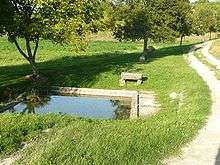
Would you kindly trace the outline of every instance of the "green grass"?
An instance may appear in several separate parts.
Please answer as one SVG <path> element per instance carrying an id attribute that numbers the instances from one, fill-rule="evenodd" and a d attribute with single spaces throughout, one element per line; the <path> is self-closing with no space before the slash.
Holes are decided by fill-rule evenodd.
<path id="1" fill-rule="evenodd" d="M 43 40 L 41 44 L 38 57 L 38 66 L 47 79 L 47 85 L 118 89 L 123 88 L 119 84 L 120 72 L 125 71 L 140 72 L 149 78 L 141 85 L 137 87 L 135 83 L 129 83 L 124 89 L 143 90 L 152 90 L 156 92 L 158 101 L 161 105 L 159 113 L 154 116 L 144 119 L 119 121 L 107 120 L 83 119 L 64 116 L 60 117 L 42 116 L 17 116 L 18 120 L 14 115 L 6 114 L 1 114 L 0 118 L 7 123 L 4 129 L 8 132 L 8 136 L 4 136 L 0 142 L 0 146 L 4 144 L 8 137 L 12 138 L 18 133 L 18 140 L 11 140 L 10 147 L 1 150 L 2 155 L 9 153 L 18 149 L 22 141 L 30 141 L 31 137 L 40 136 L 33 143 L 31 147 L 23 152 L 18 164 L 132 164 L 158 164 L 162 160 L 168 156 L 179 152 L 181 147 L 192 139 L 197 133 L 200 128 L 205 124 L 209 111 L 211 102 L 208 88 L 202 80 L 193 69 L 188 66 L 183 57 L 190 47 L 187 45 L 181 48 L 174 44 L 165 44 L 157 45 L 157 51 L 149 57 L 148 61 L 144 63 L 139 63 L 138 58 L 141 52 L 140 43 L 94 42 L 85 53 L 74 53 L 69 46 L 62 47 Z M 32 85 L 32 83 L 24 79 L 24 76 L 31 73 L 31 69 L 16 51 L 13 45 L 10 45 L 4 38 L 0 38 L 0 58 L 2 59 L 0 65 L 0 86 L 3 90 L 8 85 L 15 93 Z M 171 92 L 183 93 L 184 97 L 181 106 L 178 102 L 174 102 L 168 97 Z M 53 130 L 45 136 L 40 134 L 41 130 L 49 127 Z M 29 131 L 22 135 L 23 127 Z M 14 125 L 18 125 L 16 129 L 9 129 Z M 30 120 L 30 127 L 26 122 Z M 37 127 L 39 123 L 42 127 Z"/>
<path id="2" fill-rule="evenodd" d="M 216 77 L 219 81 L 220 79 L 220 70 L 217 70 L 215 74 Z"/>
<path id="3" fill-rule="evenodd" d="M 59 122 L 59 126 L 63 124 L 68 123 L 68 117 L 63 117 L 56 115 L 48 115 L 43 117 L 34 115 L 22 115 L 14 114 L 16 115 L 6 114 L 2 114 L 0 118 L 0 126 L 1 124 L 0 131 L 0 153 L 1 153 L 0 157 L 11 153 L 16 151 L 23 146 L 23 142 L 28 141 L 30 142 L 40 136 L 43 130 L 48 129 L 55 128 Z M 75 119 L 71 118 L 71 122 Z"/>
<path id="4" fill-rule="evenodd" d="M 214 40 L 212 47 L 211 45 L 210 53 L 216 57 L 216 58 L 220 59 L 220 40 L 216 40 L 215 42 Z"/>

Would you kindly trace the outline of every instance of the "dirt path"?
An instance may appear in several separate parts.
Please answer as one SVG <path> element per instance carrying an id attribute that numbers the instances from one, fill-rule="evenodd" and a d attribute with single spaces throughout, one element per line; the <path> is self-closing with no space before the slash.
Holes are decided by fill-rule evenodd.
<path id="1" fill-rule="evenodd" d="M 207 60 L 208 62 L 216 66 L 217 69 L 220 69 L 220 60 L 216 59 L 214 56 L 210 55 L 209 50 L 210 49 L 213 42 L 214 41 L 210 41 L 206 43 L 202 50 L 202 52 L 204 56 Z"/>
<path id="2" fill-rule="evenodd" d="M 10 165 L 14 163 L 16 161 L 17 157 L 15 156 L 11 156 L 13 157 L 10 157 L 0 161 L 0 165 Z"/>
<path id="3" fill-rule="evenodd" d="M 194 55 L 194 49 L 192 49 L 189 54 L 188 56 L 188 60 L 192 68 L 194 68 L 207 84 L 209 86 L 211 93 L 212 101 L 212 105 L 211 114 L 208 120 L 207 124 L 203 129 L 199 131 L 199 135 L 189 144 L 184 148 L 181 156 L 177 158 L 172 158 L 168 160 L 165 161 L 165 164 L 174 165 L 220 165 L 220 81 L 216 79 L 216 78 L 213 72 L 206 66 L 199 61 Z M 205 45 L 204 51 L 206 51 L 208 47 L 209 46 Z"/>

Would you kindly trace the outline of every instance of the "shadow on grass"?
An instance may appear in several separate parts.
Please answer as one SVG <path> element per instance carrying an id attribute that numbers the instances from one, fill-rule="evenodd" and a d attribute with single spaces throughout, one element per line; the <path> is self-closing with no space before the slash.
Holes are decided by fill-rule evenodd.
<path id="1" fill-rule="evenodd" d="M 90 87 L 94 85 L 97 81 L 100 74 L 106 72 L 111 71 L 115 75 L 120 76 L 121 72 L 130 70 L 134 69 L 134 64 L 139 63 L 139 57 L 141 53 L 124 53 L 117 52 L 113 53 L 109 53 L 97 54 L 90 56 L 83 55 L 81 56 L 68 56 L 61 58 L 44 62 L 42 63 L 38 63 L 38 67 L 40 71 L 44 76 L 47 80 L 40 85 L 54 85 L 63 86 L 86 87 Z M 0 90 L 4 91 L 3 90 L 7 87 L 14 89 L 14 92 L 19 92 L 23 91 L 32 85 L 33 83 L 24 79 L 25 75 L 31 74 L 31 69 L 29 65 L 25 64 L 26 65 L 8 66 L 0 67 Z M 168 56 L 179 56 L 183 54 L 187 53 L 191 45 L 186 45 L 181 47 L 177 46 L 160 48 L 148 57 L 147 64 L 161 58 Z M 137 72 L 140 70 L 134 70 Z"/>

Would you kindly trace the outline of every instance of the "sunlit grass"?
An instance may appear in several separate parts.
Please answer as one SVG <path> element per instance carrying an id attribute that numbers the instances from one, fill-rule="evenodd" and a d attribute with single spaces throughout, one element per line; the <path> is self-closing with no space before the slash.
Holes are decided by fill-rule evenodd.
<path id="1" fill-rule="evenodd" d="M 210 53 L 220 60 L 220 40 L 216 40 L 218 41 L 214 41 L 212 47 L 211 45 Z"/>
<path id="2" fill-rule="evenodd" d="M 139 63 L 139 57 L 142 50 L 139 43 L 94 42 L 85 53 L 75 53 L 70 46 L 62 47 L 44 40 L 41 44 L 38 56 L 38 66 L 46 78 L 49 85 L 117 89 L 148 90 L 154 91 L 157 95 L 157 99 L 161 106 L 158 114 L 149 118 L 136 120 L 114 121 L 86 120 L 78 118 L 63 116 L 23 116 L 8 114 L 0 114 L 1 124 L 0 134 L 4 134 L 6 136 L 0 136 L 0 146 L 5 146 L 0 151 L 2 155 L 10 153 L 18 149 L 23 140 L 34 141 L 32 146 L 23 153 L 21 159 L 17 163 L 24 164 L 132 164 L 157 164 L 169 155 L 177 153 L 183 145 L 190 141 L 197 133 L 200 128 L 205 124 L 209 111 L 211 102 L 208 88 L 203 81 L 192 68 L 188 66 L 182 55 L 188 52 L 190 46 L 185 46 L 181 48 L 175 44 L 164 44 L 156 45 L 157 51 L 149 57 L 145 63 Z M 0 85 L 3 90 L 7 86 L 14 90 L 24 90 L 32 85 L 30 81 L 17 81 L 31 72 L 31 68 L 22 58 L 17 52 L 13 45 L 9 44 L 3 37 L 0 41 L 1 45 L 0 50 L 0 58 L 2 59 L 0 65 Z M 120 75 L 122 71 L 141 72 L 148 78 L 142 85 L 138 86 L 134 83 L 130 83 L 123 88 L 119 86 Z M 169 96 L 171 92 L 183 93 L 183 99 L 182 106 L 171 100 Z M 39 136 L 42 129 L 51 128 L 52 131 L 45 136 Z M 26 121 L 30 120 L 30 124 Z"/>

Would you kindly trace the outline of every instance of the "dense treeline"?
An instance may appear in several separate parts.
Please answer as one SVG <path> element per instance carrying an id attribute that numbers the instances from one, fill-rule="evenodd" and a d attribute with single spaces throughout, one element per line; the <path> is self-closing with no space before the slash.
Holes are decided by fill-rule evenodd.
<path id="1" fill-rule="evenodd" d="M 203 35 L 206 33 L 210 33 L 210 40 L 211 38 L 211 33 L 214 32 L 219 32 L 220 30 L 220 2 L 216 2 L 202 1 L 201 0 L 192 5 L 193 17 L 193 30 L 192 28 L 193 33 L 199 35 Z"/>
<path id="2" fill-rule="evenodd" d="M 122 40 L 137 40 L 144 39 L 144 52 L 147 51 L 148 44 L 148 40 L 151 39 L 154 41 L 158 41 L 171 40 L 176 38 L 180 38 L 180 44 L 182 46 L 183 38 L 192 34 L 199 35 L 205 35 L 206 33 L 210 33 L 210 40 L 212 32 L 220 32 L 220 2 L 210 2 L 207 0 L 199 0 L 191 4 L 189 0 L 159 0 L 155 1 L 147 0 L 116 0 L 109 3 L 112 8 L 112 12 L 109 18 L 114 23 L 112 27 L 114 34 L 115 38 Z"/>
<path id="3" fill-rule="evenodd" d="M 59 0 L 0 0 L 0 35 L 7 35 L 10 42 L 14 43 L 21 54 L 31 65 L 33 69 L 33 77 L 38 78 L 38 72 L 35 61 L 37 53 L 38 46 L 40 39 L 48 39 L 58 43 L 72 43 L 77 49 L 84 49 L 89 34 L 111 29 L 115 38 L 119 40 L 129 40 L 133 41 L 140 40 L 144 40 L 144 47 L 143 51 L 147 53 L 149 39 L 158 42 L 180 38 L 180 46 L 182 44 L 184 37 L 192 34 L 203 35 L 210 32 L 210 40 L 212 36 L 212 32 L 220 32 L 220 2 L 210 2 L 207 0 L 199 0 L 191 4 L 189 0 L 89 0 L 73 1 L 69 0 L 65 1 Z M 23 38 L 26 42 L 26 50 L 22 50 L 18 42 L 18 38 Z"/>

